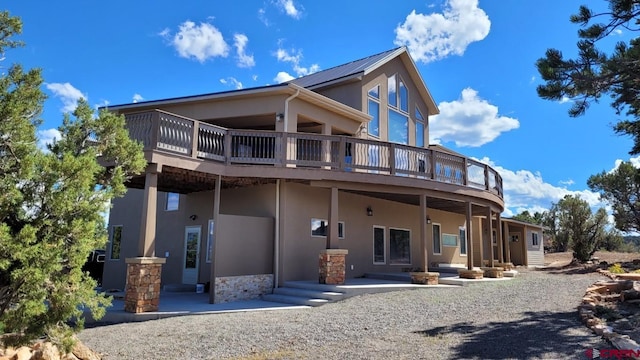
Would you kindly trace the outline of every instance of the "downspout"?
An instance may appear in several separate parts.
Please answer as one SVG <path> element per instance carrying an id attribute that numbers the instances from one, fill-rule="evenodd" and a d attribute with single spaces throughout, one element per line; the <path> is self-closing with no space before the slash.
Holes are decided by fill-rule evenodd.
<path id="1" fill-rule="evenodd" d="M 290 96 L 285 100 L 284 119 L 284 132 L 288 132 L 288 112 L 289 102 L 297 97 L 300 93 L 300 89 L 296 89 L 296 93 Z"/>
<path id="2" fill-rule="evenodd" d="M 279 278 L 279 251 L 280 229 L 280 179 L 276 179 L 276 191 L 275 214 L 275 223 L 274 256 L 274 261 L 273 259 L 274 267 L 274 288 L 278 288 Z"/>

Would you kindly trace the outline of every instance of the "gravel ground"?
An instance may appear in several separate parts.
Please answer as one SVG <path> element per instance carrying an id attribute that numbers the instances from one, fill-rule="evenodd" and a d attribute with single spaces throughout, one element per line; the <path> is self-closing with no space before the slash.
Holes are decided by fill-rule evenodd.
<path id="1" fill-rule="evenodd" d="M 588 286 L 603 277 L 593 274 L 573 274 L 526 271 L 512 281 L 476 284 L 464 287 L 409 290 L 353 297 L 343 301 L 309 309 L 186 316 L 145 322 L 102 326 L 84 330 L 79 337 L 87 345 L 104 354 L 107 359 L 387 359 L 584 359 L 587 348 L 606 349 L 612 347 L 592 333 L 579 322 L 576 308 Z"/>

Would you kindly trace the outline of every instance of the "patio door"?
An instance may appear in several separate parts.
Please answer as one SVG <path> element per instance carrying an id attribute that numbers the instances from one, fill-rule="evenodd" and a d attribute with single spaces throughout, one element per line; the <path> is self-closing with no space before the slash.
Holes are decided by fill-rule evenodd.
<path id="1" fill-rule="evenodd" d="M 182 282 L 184 284 L 196 284 L 198 280 L 199 260 L 199 255 L 201 232 L 201 226 L 187 226 L 185 229 L 184 256 Z"/>

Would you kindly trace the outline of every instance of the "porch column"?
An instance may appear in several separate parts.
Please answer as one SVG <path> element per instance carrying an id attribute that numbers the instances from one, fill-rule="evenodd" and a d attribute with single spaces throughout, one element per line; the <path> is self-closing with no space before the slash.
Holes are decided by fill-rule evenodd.
<path id="1" fill-rule="evenodd" d="M 503 238 L 503 224 L 501 218 L 501 214 L 497 212 L 496 216 L 497 226 L 496 243 L 497 241 L 497 251 L 498 259 L 500 263 L 504 263 Z"/>
<path id="2" fill-rule="evenodd" d="M 467 202 L 465 206 L 466 208 L 466 234 L 467 240 L 466 238 L 467 244 L 467 264 L 468 270 L 473 270 L 473 252 L 472 229 L 472 206 L 471 202 Z"/>
<path id="3" fill-rule="evenodd" d="M 492 235 L 492 212 L 490 207 L 487 207 L 487 224 L 486 233 L 481 233 L 481 237 L 483 238 L 480 249 L 481 266 L 484 266 L 484 255 L 483 251 L 485 242 L 491 246 L 492 246 L 491 233 Z M 489 267 L 493 267 L 493 263 L 492 259 L 492 255 L 490 258 Z M 480 230 L 482 231 L 482 227 Z"/>
<path id="4" fill-rule="evenodd" d="M 221 177 L 222 176 L 218 175 L 216 181 L 215 189 L 214 194 L 214 207 L 213 211 L 214 227 L 213 242 L 211 258 L 210 271 L 209 301 L 210 305 L 215 303 L 216 281 L 216 268 L 217 262 L 216 258 L 218 253 L 216 250 L 219 237 L 218 238 L 220 224 L 218 222 L 220 210 L 220 199 L 221 181 Z"/>
<path id="5" fill-rule="evenodd" d="M 338 227 L 338 190 L 335 186 L 330 189 L 330 198 L 328 222 L 329 227 L 327 236 L 326 249 L 319 254 L 319 283 L 324 284 L 344 284 L 346 276 L 346 257 L 348 250 L 339 248 L 338 240 L 339 236 Z"/>
<path id="6" fill-rule="evenodd" d="M 420 227 L 420 231 L 421 255 L 421 264 L 424 272 L 428 272 L 428 260 L 427 237 L 427 226 L 426 222 L 427 216 L 427 206 L 426 197 L 423 193 L 420 197 L 420 217 L 419 221 Z"/>
<path id="7" fill-rule="evenodd" d="M 528 240 L 527 236 L 528 232 L 528 226 L 525 225 L 523 228 L 522 240 L 522 244 L 523 258 L 524 262 L 523 264 L 524 266 L 528 266 L 528 254 L 527 249 L 528 245 Z"/>
<path id="8" fill-rule="evenodd" d="M 332 159 L 331 158 L 331 150 L 332 140 L 323 140 L 322 143 L 322 161 L 326 163 L 330 163 Z M 332 135 L 332 130 L 331 125 L 327 124 L 322 124 L 322 134 L 328 136 Z M 322 168 L 330 170 L 332 166 L 325 166 Z M 338 158 L 344 157 L 344 154 L 338 154 Z"/>
<path id="9" fill-rule="evenodd" d="M 159 306 L 161 279 L 161 268 L 167 259 L 155 257 L 157 197 L 157 188 L 158 174 L 161 170 L 161 164 L 149 164 L 146 170 L 144 195 L 143 199 L 140 229 L 140 235 L 138 243 L 137 257 L 125 259 L 127 268 L 124 311 L 136 313 L 157 311 Z"/>
<path id="10" fill-rule="evenodd" d="M 489 239 L 488 241 L 490 252 L 490 261 L 489 265 L 490 267 L 494 267 L 495 265 L 495 261 L 493 245 L 493 229 L 492 212 L 491 207 L 488 207 L 488 235 L 487 235 Z M 496 237 L 496 241 L 497 243 L 497 239 Z"/>
<path id="11" fill-rule="evenodd" d="M 510 231 L 509 224 L 507 221 L 505 224 L 505 236 L 504 234 L 505 248 L 506 246 L 505 253 L 506 258 L 505 260 L 506 264 L 511 262 L 510 253 Z"/>

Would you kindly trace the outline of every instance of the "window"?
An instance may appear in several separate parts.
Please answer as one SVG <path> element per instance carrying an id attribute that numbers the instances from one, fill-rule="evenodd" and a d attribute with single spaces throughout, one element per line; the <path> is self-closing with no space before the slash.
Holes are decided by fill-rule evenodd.
<path id="1" fill-rule="evenodd" d="M 460 255 L 462 256 L 466 256 L 467 254 L 467 243 L 466 230 L 463 226 L 459 228 L 460 248 Z"/>
<path id="2" fill-rule="evenodd" d="M 167 211 L 173 211 L 178 210 L 179 206 L 179 194 L 175 193 L 167 193 L 165 209 Z"/>
<path id="3" fill-rule="evenodd" d="M 376 86 L 369 90 L 368 93 L 369 96 L 374 98 L 379 99 L 379 85 L 376 85 Z"/>
<path id="4" fill-rule="evenodd" d="M 374 264 L 386 264 L 385 251 L 385 227 L 373 226 L 373 260 Z"/>
<path id="5" fill-rule="evenodd" d="M 329 226 L 328 221 L 324 219 L 320 219 L 312 218 L 311 221 L 311 235 L 315 237 L 326 237 L 328 232 L 328 228 Z M 338 236 L 340 239 L 344 239 L 344 233 L 345 225 L 344 221 L 338 221 Z"/>
<path id="6" fill-rule="evenodd" d="M 495 229 L 493 230 L 492 231 L 493 245 L 497 245 L 497 231 Z"/>
<path id="7" fill-rule="evenodd" d="M 208 222 L 207 243 L 206 263 L 211 263 L 213 252 L 213 248 L 215 236 L 214 228 L 215 229 L 213 218 Z"/>
<path id="8" fill-rule="evenodd" d="M 380 135 L 379 126 L 380 128 L 380 121 L 379 117 L 380 111 L 380 107 L 379 103 L 375 101 L 370 98 L 368 101 L 368 114 L 372 116 L 372 118 L 368 124 L 368 133 L 373 136 L 379 137 Z"/>
<path id="9" fill-rule="evenodd" d="M 399 109 L 405 112 L 408 112 L 408 92 L 406 87 L 403 81 L 399 80 L 398 85 L 399 103 Z"/>
<path id="10" fill-rule="evenodd" d="M 532 232 L 532 244 L 533 246 L 537 246 L 539 245 L 538 238 L 538 233 L 536 232 Z"/>
<path id="11" fill-rule="evenodd" d="M 424 124 L 420 122 L 416 122 L 416 146 L 419 147 L 424 147 L 425 144 L 424 139 Z"/>
<path id="12" fill-rule="evenodd" d="M 433 238 L 433 254 L 441 254 L 441 228 L 440 224 L 435 224 L 435 222 L 432 226 Z"/>
<path id="13" fill-rule="evenodd" d="M 397 107 L 397 90 L 396 75 L 392 75 L 392 76 L 388 78 L 388 103 L 390 106 Z"/>
<path id="14" fill-rule="evenodd" d="M 457 235 L 449 234 L 442 234 L 441 237 L 443 246 L 453 247 L 457 247 L 458 245 L 458 237 Z"/>
<path id="15" fill-rule="evenodd" d="M 119 260 L 121 251 L 122 233 L 122 225 L 112 225 L 111 239 L 111 243 L 110 260 Z"/>
<path id="16" fill-rule="evenodd" d="M 408 117 L 399 112 L 389 109 L 388 114 L 388 137 L 389 141 L 398 143 L 403 144 L 408 144 Z"/>
<path id="17" fill-rule="evenodd" d="M 390 264 L 411 264 L 410 243 L 410 231 L 401 229 L 389 229 L 389 246 Z"/>

